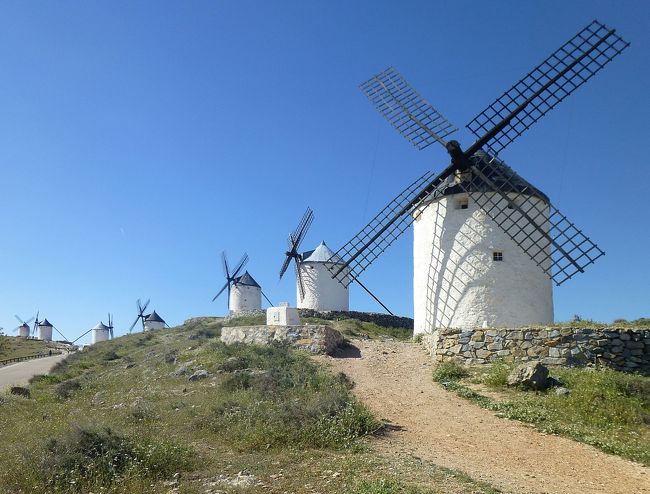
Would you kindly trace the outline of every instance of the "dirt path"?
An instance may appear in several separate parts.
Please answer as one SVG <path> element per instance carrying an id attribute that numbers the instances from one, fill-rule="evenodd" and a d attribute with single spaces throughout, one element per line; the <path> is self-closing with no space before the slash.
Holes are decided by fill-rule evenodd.
<path id="1" fill-rule="evenodd" d="M 568 439 L 540 433 L 522 423 L 498 418 L 490 411 L 483 409 L 444 390 L 431 380 L 431 360 L 420 346 L 412 343 L 365 341 L 353 341 L 361 353 L 348 352 L 348 358 L 318 357 L 335 371 L 346 372 L 356 383 L 355 394 L 380 417 L 403 429 L 389 432 L 386 437 L 377 440 L 376 445 L 380 451 L 407 452 L 445 467 L 462 470 L 478 480 L 483 480 L 507 492 L 524 493 L 572 494 L 579 493 L 633 494 L 650 493 L 650 469 L 626 460 L 603 453 L 594 448 Z"/>
<path id="2" fill-rule="evenodd" d="M 29 379 L 35 375 L 48 373 L 54 365 L 67 356 L 66 354 L 61 354 L 37 359 L 29 360 L 8 365 L 0 368 L 0 391 L 12 385 L 23 385 L 27 384 Z"/>

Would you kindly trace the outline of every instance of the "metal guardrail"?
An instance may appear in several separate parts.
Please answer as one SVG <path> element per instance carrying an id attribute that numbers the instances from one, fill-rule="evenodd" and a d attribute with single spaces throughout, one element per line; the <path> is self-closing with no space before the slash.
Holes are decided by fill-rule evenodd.
<path id="1" fill-rule="evenodd" d="M 41 358 L 56 355 L 63 353 L 64 352 L 52 352 L 52 354 L 46 353 L 41 353 L 18 357 L 0 360 L 0 367 L 4 366 L 10 363 L 13 363 L 32 359 Z"/>

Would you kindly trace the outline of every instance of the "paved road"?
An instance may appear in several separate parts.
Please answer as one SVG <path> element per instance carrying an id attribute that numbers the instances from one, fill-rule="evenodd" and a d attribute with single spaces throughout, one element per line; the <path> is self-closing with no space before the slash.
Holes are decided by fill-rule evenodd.
<path id="1" fill-rule="evenodd" d="M 12 385 L 26 385 L 29 379 L 35 375 L 48 373 L 55 364 L 66 357 L 68 354 L 63 354 L 15 363 L 0 368 L 0 391 Z"/>

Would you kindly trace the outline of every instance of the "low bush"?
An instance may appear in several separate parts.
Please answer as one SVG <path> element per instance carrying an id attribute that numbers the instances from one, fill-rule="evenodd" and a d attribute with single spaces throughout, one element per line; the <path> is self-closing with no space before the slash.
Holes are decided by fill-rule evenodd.
<path id="1" fill-rule="evenodd" d="M 120 479 L 135 475 L 155 479 L 168 477 L 174 473 L 191 467 L 193 454 L 190 449 L 169 443 L 144 443 L 133 441 L 107 428 L 99 430 L 75 427 L 63 436 L 49 440 L 40 470 L 44 477 L 45 484 L 52 488 L 75 492 L 88 492 L 89 489 L 108 488 Z"/>
<path id="2" fill-rule="evenodd" d="M 437 364 L 433 372 L 433 379 L 438 382 L 455 381 L 468 376 L 468 371 L 462 364 L 452 361 L 446 361 Z"/>
<path id="3" fill-rule="evenodd" d="M 344 494 L 427 494 L 435 491 L 424 490 L 417 487 L 404 485 L 403 483 L 392 480 L 380 479 L 382 480 L 368 481 L 361 481 L 354 486 L 346 490 Z"/>
<path id="4" fill-rule="evenodd" d="M 53 394 L 58 399 L 66 399 L 73 395 L 77 391 L 81 389 L 81 383 L 76 379 L 69 379 L 64 381 L 63 381 L 55 387 Z"/>
<path id="5" fill-rule="evenodd" d="M 344 374 L 333 375 L 319 368 L 305 356 L 280 346 L 235 348 L 215 345 L 226 357 L 219 367 L 230 371 L 222 375 L 220 384 L 224 399 L 213 407 L 213 413 L 207 418 L 201 418 L 197 424 L 226 436 L 229 442 L 241 449 L 248 450 L 284 446 L 348 448 L 358 438 L 375 432 L 382 427 L 362 405 L 358 404 L 350 394 L 351 382 Z M 229 353 L 240 353 L 236 358 Z"/>

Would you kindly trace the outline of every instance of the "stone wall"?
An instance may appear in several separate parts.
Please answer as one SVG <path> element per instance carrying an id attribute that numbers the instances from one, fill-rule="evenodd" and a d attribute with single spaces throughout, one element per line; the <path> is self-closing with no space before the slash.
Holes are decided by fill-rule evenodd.
<path id="1" fill-rule="evenodd" d="M 413 329 L 413 319 L 408 317 L 394 316 L 389 314 L 351 311 L 325 311 L 321 312 L 310 309 L 299 309 L 299 313 L 301 317 L 312 317 L 329 320 L 352 319 L 356 319 L 361 321 L 374 323 L 380 326 L 387 327 Z"/>
<path id="2" fill-rule="evenodd" d="M 274 343 L 287 344 L 295 348 L 315 353 L 330 354 L 344 342 L 341 333 L 328 326 L 314 325 L 301 325 L 299 326 L 253 326 L 223 327 L 221 333 L 221 341 L 226 344 L 243 343 L 247 344 L 268 345 Z"/>
<path id="3" fill-rule="evenodd" d="M 453 360 L 468 363 L 485 363 L 502 359 L 506 361 L 539 361 L 546 365 L 571 365 L 578 366 L 599 363 L 620 370 L 650 374 L 650 328 L 636 329 L 608 328 L 598 329 L 558 328 L 550 327 L 536 328 L 532 327 L 509 329 L 480 329 L 465 331 L 450 329 L 441 329 L 424 335 L 422 341 L 435 359 L 439 361 Z"/>

